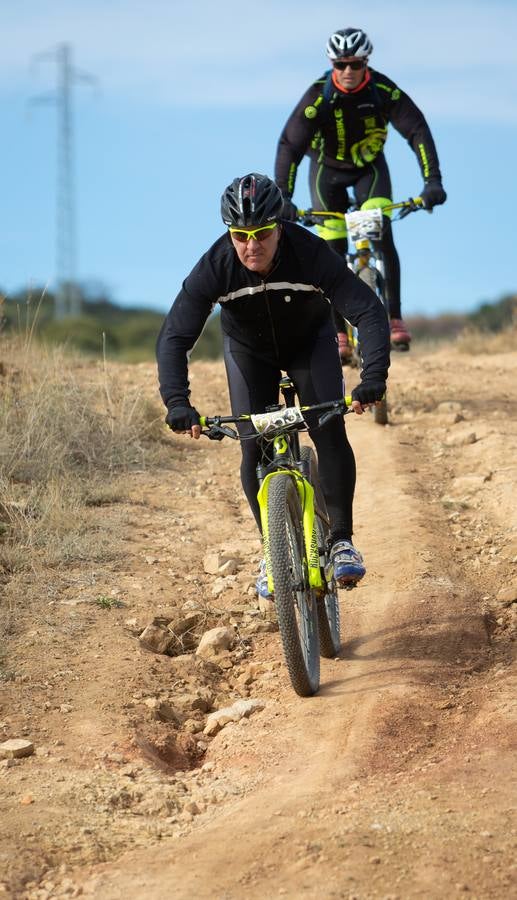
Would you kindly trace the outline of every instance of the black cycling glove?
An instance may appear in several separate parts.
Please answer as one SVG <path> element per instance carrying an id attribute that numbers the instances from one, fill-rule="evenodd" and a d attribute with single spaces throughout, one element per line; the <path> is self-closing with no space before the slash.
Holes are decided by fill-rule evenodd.
<path id="1" fill-rule="evenodd" d="M 175 432 L 180 432 L 189 431 L 195 425 L 200 425 L 200 417 L 196 409 L 186 402 L 185 405 L 179 405 L 171 407 L 168 411 L 165 421 L 171 430 Z"/>
<path id="2" fill-rule="evenodd" d="M 426 182 L 420 196 L 424 202 L 425 208 L 429 210 L 435 206 L 445 203 L 447 195 L 442 185 L 441 180 L 436 178 Z"/>
<path id="3" fill-rule="evenodd" d="M 358 401 L 363 404 L 373 403 L 382 399 L 386 391 L 386 384 L 382 381 L 365 381 L 356 386 L 352 391 L 352 400 Z"/>
<path id="4" fill-rule="evenodd" d="M 280 218 L 284 220 L 293 222 L 297 220 L 298 214 L 297 208 L 292 199 L 284 195 L 283 198 L 283 206 Z"/>

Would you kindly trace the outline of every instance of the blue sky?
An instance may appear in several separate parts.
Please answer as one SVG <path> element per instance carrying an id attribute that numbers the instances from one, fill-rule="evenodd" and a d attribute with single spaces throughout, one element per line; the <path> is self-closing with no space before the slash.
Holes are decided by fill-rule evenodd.
<path id="1" fill-rule="evenodd" d="M 222 231 L 218 205 L 223 188 L 235 177 L 253 170 L 272 174 L 277 139 L 287 117 L 308 85 L 328 67 L 324 47 L 331 31 L 351 25 L 366 29 L 374 45 L 372 65 L 398 83 L 424 111 L 435 137 L 449 201 L 431 214 L 421 213 L 395 225 L 403 276 L 403 313 L 468 312 L 480 303 L 517 290 L 517 275 L 514 267 L 517 127 L 517 0 L 423 3 L 373 0 L 350 15 L 342 1 L 262 0 L 256 4 L 199 0 L 0 0 L 3 45 L 0 60 L 0 96 L 3 114 L 3 163 L 1 175 L 0 286 L 9 293 L 31 284 L 55 284 L 57 116 L 54 106 L 27 107 L 29 98 L 54 89 L 58 70 L 52 59 L 33 61 L 34 55 L 51 51 L 61 42 L 70 42 L 76 67 L 97 77 L 98 91 L 83 83 L 74 88 L 75 168 L 79 279 L 103 285 L 120 304 L 167 310 L 188 271 Z M 391 128 L 386 151 L 397 200 L 418 193 L 423 186 L 415 156 L 400 135 Z M 309 205 L 306 162 L 299 169 L 295 198 L 299 206 Z"/>

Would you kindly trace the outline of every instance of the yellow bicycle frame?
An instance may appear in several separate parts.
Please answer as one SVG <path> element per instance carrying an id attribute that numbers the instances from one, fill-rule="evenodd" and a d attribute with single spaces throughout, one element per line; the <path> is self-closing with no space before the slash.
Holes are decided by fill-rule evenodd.
<path id="1" fill-rule="evenodd" d="M 305 557 L 304 561 L 307 565 L 309 581 L 309 586 L 313 589 L 323 589 L 323 581 L 321 575 L 314 503 L 314 489 L 308 480 L 297 470 L 287 469 L 281 469 L 268 474 L 260 486 L 257 497 L 259 503 L 263 537 L 264 554 L 268 581 L 268 590 L 273 594 L 274 586 L 271 571 L 270 544 L 269 540 L 268 517 L 269 491 L 272 479 L 279 474 L 287 474 L 294 480 L 299 496 L 302 509 Z M 280 436 L 274 440 L 275 453 L 281 455 L 287 451 L 287 443 L 284 437 Z"/>

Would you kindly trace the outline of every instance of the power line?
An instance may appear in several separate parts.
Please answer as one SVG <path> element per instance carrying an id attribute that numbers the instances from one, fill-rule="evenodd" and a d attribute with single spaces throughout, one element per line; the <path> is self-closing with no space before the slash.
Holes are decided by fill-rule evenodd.
<path id="1" fill-rule="evenodd" d="M 80 315 L 81 310 L 81 300 L 77 282 L 77 247 L 74 166 L 75 159 L 72 108 L 72 86 L 79 81 L 96 84 L 96 78 L 74 68 L 72 61 L 72 51 L 69 44 L 63 42 L 53 51 L 37 55 L 33 60 L 50 59 L 57 61 L 58 70 L 57 89 L 53 92 L 31 98 L 30 104 L 52 104 L 57 106 L 58 116 L 57 190 L 56 201 L 56 274 L 57 286 L 55 306 L 55 318 Z"/>

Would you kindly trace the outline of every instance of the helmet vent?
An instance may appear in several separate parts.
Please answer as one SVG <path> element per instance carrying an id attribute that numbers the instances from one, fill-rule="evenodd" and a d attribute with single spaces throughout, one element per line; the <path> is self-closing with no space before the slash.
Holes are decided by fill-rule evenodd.
<path id="1" fill-rule="evenodd" d="M 221 214 L 225 224 L 235 227 L 247 227 L 258 226 L 271 222 L 280 217 L 283 205 L 283 201 L 281 193 L 276 183 L 266 176 L 255 173 L 251 173 L 241 178 L 236 178 L 226 189 L 221 199 Z"/>

